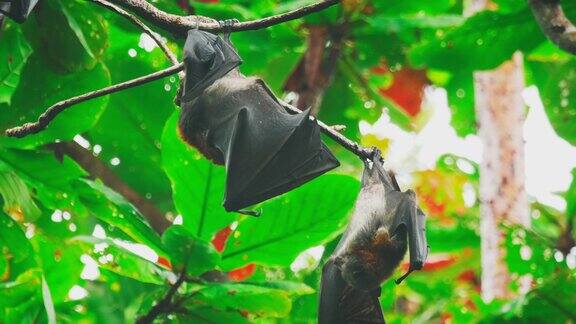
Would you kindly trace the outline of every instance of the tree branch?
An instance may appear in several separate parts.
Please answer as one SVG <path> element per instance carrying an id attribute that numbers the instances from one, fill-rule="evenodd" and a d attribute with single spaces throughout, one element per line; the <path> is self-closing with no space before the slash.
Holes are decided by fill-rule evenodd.
<path id="1" fill-rule="evenodd" d="M 184 63 L 178 63 L 178 64 L 163 70 L 144 76 L 121 83 L 97 90 L 68 99 L 59 102 L 50 107 L 40 116 L 36 122 L 26 124 L 6 130 L 6 135 L 10 137 L 18 137 L 20 138 L 28 135 L 37 133 L 45 129 L 55 117 L 67 108 L 76 104 L 92 99 L 130 88 L 166 77 L 166 76 L 174 74 L 184 69 Z"/>
<path id="2" fill-rule="evenodd" d="M 572 54 L 576 55 L 576 27 L 566 16 L 562 8 L 560 0 L 529 0 L 528 2 L 537 21 L 545 35 L 555 44 L 561 49 Z"/>
<path id="3" fill-rule="evenodd" d="M 166 44 L 161 38 L 158 34 L 153 31 L 146 25 L 137 18 L 123 9 L 107 1 L 101 0 L 92 0 L 93 2 L 122 16 L 131 22 L 135 25 L 145 33 L 150 36 L 165 54 L 170 61 L 174 65 L 178 65 L 178 60 L 175 54 L 168 48 Z"/>
<path id="4" fill-rule="evenodd" d="M 349 151 L 353 153 L 362 159 L 368 159 L 372 158 L 374 151 L 372 148 L 366 148 L 361 146 L 357 143 L 349 139 L 330 126 L 327 125 L 314 117 L 310 116 L 310 120 L 316 120 L 322 132 L 323 133 L 338 143 L 342 146 Z M 302 111 L 297 108 L 287 103 L 280 100 L 280 102 L 284 108 L 292 112 L 296 113 L 300 113 Z"/>
<path id="5" fill-rule="evenodd" d="M 171 225 L 162 212 L 157 209 L 153 204 L 143 197 L 119 178 L 116 174 L 112 172 L 108 166 L 90 152 L 74 142 L 63 142 L 48 145 L 59 154 L 65 154 L 70 157 L 89 173 L 92 178 L 98 178 L 102 180 L 105 185 L 111 188 L 120 194 L 136 207 L 148 221 L 153 229 L 160 234 Z"/>
<path id="6" fill-rule="evenodd" d="M 171 286 L 169 290 L 164 297 L 164 298 L 151 308 L 147 314 L 137 319 L 136 324 L 146 324 L 151 323 L 160 315 L 164 313 L 170 312 L 173 305 L 172 303 L 172 299 L 175 294 L 180 286 L 184 283 L 186 277 L 185 272 L 183 270 L 175 284 Z"/>
<path id="7" fill-rule="evenodd" d="M 222 26 L 214 19 L 202 16 L 183 16 L 167 13 L 157 8 L 145 0 L 110 0 L 110 1 L 131 11 L 137 15 L 155 25 L 180 37 L 185 37 L 189 30 L 197 27 L 202 30 L 213 32 L 223 32 Z M 235 23 L 229 30 L 233 32 L 262 29 L 278 24 L 303 17 L 310 14 L 317 12 L 341 2 L 341 0 L 326 0 L 311 5 L 278 15 L 250 21 Z"/>

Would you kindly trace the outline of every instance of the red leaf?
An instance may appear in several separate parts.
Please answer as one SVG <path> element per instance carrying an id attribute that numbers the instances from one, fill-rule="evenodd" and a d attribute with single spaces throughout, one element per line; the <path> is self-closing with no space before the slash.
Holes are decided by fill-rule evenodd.
<path id="1" fill-rule="evenodd" d="M 397 71 L 391 71 L 385 63 L 381 63 L 380 65 L 372 68 L 371 73 L 378 75 L 382 75 L 390 72 L 393 76 L 393 81 L 390 87 L 386 88 L 380 88 L 378 93 L 392 100 L 410 116 L 416 116 L 420 111 L 424 93 L 424 88 L 429 82 L 426 76 L 425 70 L 418 70 L 407 67 L 404 67 Z"/>
<path id="2" fill-rule="evenodd" d="M 256 267 L 254 263 L 251 263 L 243 267 L 228 272 L 228 276 L 230 280 L 238 282 L 242 281 L 248 278 L 254 274 Z"/>
<path id="3" fill-rule="evenodd" d="M 170 261 L 167 259 L 161 256 L 159 256 L 157 262 L 157 264 L 166 268 L 170 270 L 172 270 L 172 266 Z"/>
<path id="4" fill-rule="evenodd" d="M 448 324 L 453 322 L 453 315 L 450 313 L 446 312 L 441 314 L 440 321 L 441 324 Z"/>
<path id="5" fill-rule="evenodd" d="M 223 251 L 230 234 L 231 234 L 232 230 L 229 225 L 219 231 L 218 231 L 214 237 L 211 242 L 212 244 L 218 252 L 222 252 Z"/>
<path id="6" fill-rule="evenodd" d="M 452 256 L 444 258 L 426 261 L 422 270 L 420 271 L 436 271 L 441 270 L 450 266 L 454 264 L 457 260 L 457 258 L 453 256 Z M 409 262 L 403 262 L 402 264 L 402 268 L 404 271 L 408 271 L 409 267 Z"/>

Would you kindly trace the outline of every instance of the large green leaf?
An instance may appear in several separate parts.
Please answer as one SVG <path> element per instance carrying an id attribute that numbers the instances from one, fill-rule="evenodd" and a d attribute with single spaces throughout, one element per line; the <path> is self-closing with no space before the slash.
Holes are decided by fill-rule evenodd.
<path id="1" fill-rule="evenodd" d="M 430 68 L 443 69 L 454 71 L 491 69 L 496 67 L 506 60 L 510 59 L 513 53 L 518 50 L 529 51 L 545 40 L 530 10 L 527 8 L 524 10 L 508 14 L 485 11 L 468 18 L 463 25 L 446 31 L 436 33 L 434 39 L 427 39 L 413 48 L 410 53 L 410 59 L 415 66 L 425 66 Z"/>
<path id="2" fill-rule="evenodd" d="M 179 225 L 173 225 L 166 230 L 162 236 L 162 242 L 166 250 L 169 251 L 173 267 L 177 271 L 186 270 L 187 273 L 193 276 L 198 276 L 210 270 L 214 269 L 220 260 L 220 256 L 210 242 L 203 241 L 198 239 L 183 226 Z"/>
<path id="3" fill-rule="evenodd" d="M 372 29 L 376 32 L 395 33 L 413 29 L 436 28 L 441 28 L 454 27 L 462 24 L 466 20 L 460 15 L 445 15 L 433 16 L 411 15 L 405 15 L 393 16 L 381 15 L 367 18 L 367 21 Z"/>
<path id="4" fill-rule="evenodd" d="M 521 296 L 511 302 L 503 308 L 498 315 L 488 317 L 489 322 L 500 323 L 561 323 L 572 322 L 576 320 L 576 313 L 573 306 L 576 302 L 573 292 L 576 287 L 576 281 L 573 275 L 566 272 L 560 272 L 549 277 L 544 283 L 532 290 L 526 295 Z"/>
<path id="5" fill-rule="evenodd" d="M 410 14 L 424 13 L 432 15 L 446 12 L 455 6 L 458 1 L 448 0 L 429 1 L 413 0 L 400 1 L 386 0 L 374 0 L 373 3 L 378 12 L 387 15 Z"/>
<path id="6" fill-rule="evenodd" d="M 230 309 L 241 310 L 258 316 L 271 317 L 283 317 L 289 314 L 291 307 L 291 301 L 288 295 L 281 290 L 246 284 L 219 284 L 209 286 L 200 290 L 198 300 L 202 301 L 215 308 L 225 310 Z"/>
<path id="7" fill-rule="evenodd" d="M 41 285 L 41 271 L 37 268 L 33 268 L 19 275 L 15 280 L 10 282 L 0 283 L 0 309 L 6 307 L 14 307 L 24 302 L 33 295 L 37 294 Z"/>
<path id="8" fill-rule="evenodd" d="M 49 70 L 36 52 L 29 59 L 22 72 L 21 79 L 21 84 L 14 93 L 11 107 L 4 109 L 0 109 L 0 131 L 4 132 L 6 128 L 17 126 L 22 123 L 36 120 L 45 109 L 62 100 L 110 85 L 110 79 L 108 71 L 103 64 L 98 64 L 91 70 L 65 75 L 61 75 Z M 76 105 L 60 113 L 52 123 L 42 132 L 19 139 L 0 137 L 0 144 L 19 147 L 40 145 L 60 140 L 71 140 L 75 135 L 92 127 L 105 109 L 108 97 L 104 96 Z"/>
<path id="9" fill-rule="evenodd" d="M 564 63 L 546 62 L 531 62 L 529 65 L 533 73 L 533 78 L 539 89 L 546 113 L 554 129 L 558 135 L 574 145 L 576 145 L 576 106 L 576 60 L 573 59 Z"/>
<path id="10" fill-rule="evenodd" d="M 127 235 L 138 243 L 144 244 L 155 250 L 159 255 L 166 256 L 160 241 L 160 237 L 150 228 L 136 208 L 123 197 L 109 188 L 98 182 L 87 180 L 83 180 L 78 186 L 77 190 L 79 191 L 80 199 L 84 205 L 88 207 L 94 216 L 110 225 L 117 227 Z"/>
<path id="11" fill-rule="evenodd" d="M 178 211 L 183 216 L 183 224 L 192 234 L 201 239 L 211 239 L 215 232 L 232 223 L 237 218 L 236 214 L 226 212 L 222 205 L 222 200 L 224 196 L 225 176 L 225 171 L 223 167 L 215 165 L 206 159 L 196 150 L 188 146 L 179 136 L 177 127 L 178 113 L 174 113 L 166 124 L 162 141 L 162 164 L 172 183 L 174 202 Z"/>
<path id="12" fill-rule="evenodd" d="M 70 289 L 80 282 L 80 275 L 84 266 L 80 260 L 82 252 L 77 246 L 71 246 L 65 243 L 66 241 L 61 237 L 50 235 L 37 234 L 31 240 L 36 252 L 35 254 L 38 259 L 51 293 L 51 297 L 56 304 L 60 303 L 66 300 Z"/>
<path id="13" fill-rule="evenodd" d="M 11 261 L 18 263 L 33 255 L 33 250 L 31 245 L 19 225 L 9 216 L 0 211 L 0 246 L 2 251 L 10 255 Z"/>
<path id="14" fill-rule="evenodd" d="M 38 190 L 43 189 L 53 190 L 67 188 L 72 181 L 88 174 L 75 162 L 65 155 L 60 162 L 51 150 L 28 150 L 8 149 L 0 147 L 0 159 L 5 165 L 13 170 L 28 183 L 33 184 Z"/>
<path id="15" fill-rule="evenodd" d="M 21 222 L 31 222 L 35 220 L 39 217 L 41 212 L 33 200 L 29 189 L 21 178 L 18 177 L 14 172 L 6 170 L 2 170 L 2 165 L 0 162 L 0 194 L 4 201 L 4 211 Z"/>
<path id="16" fill-rule="evenodd" d="M 115 239 L 101 239 L 90 236 L 80 236 L 73 238 L 72 242 L 78 242 L 85 252 L 98 262 L 99 267 L 113 272 L 121 276 L 133 279 L 145 283 L 160 285 L 164 284 L 165 280 L 162 274 L 163 270 L 159 268 L 156 264 L 137 255 L 127 250 L 122 246 L 122 242 Z"/>
<path id="17" fill-rule="evenodd" d="M 229 269 L 237 268 L 249 262 L 254 262 L 265 265 L 276 266 L 288 266 L 300 252 L 310 247 L 330 241 L 342 231 L 347 221 L 347 216 L 354 203 L 359 187 L 358 181 L 351 177 L 340 175 L 324 175 L 301 187 L 281 196 L 261 204 L 262 215 L 257 218 L 247 218 L 242 220 L 228 241 L 222 256 L 224 268 Z"/>
<path id="18" fill-rule="evenodd" d="M 28 20 L 24 30 L 34 49 L 43 59 L 51 69 L 64 73 L 94 68 L 108 44 L 106 21 L 93 9 L 94 4 L 85 1 L 69 0 L 44 0 L 35 7 L 35 15 Z"/>
<path id="19" fill-rule="evenodd" d="M 82 206 L 77 200 L 77 196 L 72 187 L 72 182 L 77 179 L 86 175 L 86 173 L 81 167 L 68 157 L 64 156 L 60 162 L 57 158 L 54 153 L 48 150 L 28 150 L 6 149 L 0 147 L 0 169 L 3 165 L 7 168 L 12 170 L 31 188 L 35 189 L 35 197 L 41 202 L 44 207 L 51 209 L 58 209 L 78 212 L 80 214 L 85 214 Z"/>
<path id="20" fill-rule="evenodd" d="M 14 25 L 10 28 L 3 32 L 2 39 L 2 45 L 7 47 L 0 50 L 0 103 L 4 102 L 9 103 L 11 102 L 11 98 L 20 81 L 20 76 L 22 69 L 28 58 L 32 52 L 31 48 L 24 38 L 19 28 Z"/>
<path id="21" fill-rule="evenodd" d="M 171 210 L 172 206 L 169 180 L 161 168 L 160 159 L 161 137 L 163 128 L 167 119 L 175 109 L 173 101 L 176 92 L 178 76 L 174 75 L 170 77 L 111 95 L 107 109 L 98 122 L 89 132 L 87 137 L 93 147 L 97 145 L 99 158 L 108 163 L 113 160 L 120 163 L 109 166 L 119 177 L 142 196 L 154 203 L 162 210 Z M 111 46 L 104 55 L 106 65 L 110 69 L 113 83 L 118 83 L 157 71 L 167 66 L 167 60 L 163 53 L 157 48 L 150 52 L 138 46 L 141 32 L 126 31 L 115 26 L 110 26 L 110 34 Z"/>

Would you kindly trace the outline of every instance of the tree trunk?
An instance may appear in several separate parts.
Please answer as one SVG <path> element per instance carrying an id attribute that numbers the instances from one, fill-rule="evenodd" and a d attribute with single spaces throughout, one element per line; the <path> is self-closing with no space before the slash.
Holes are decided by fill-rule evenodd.
<path id="1" fill-rule="evenodd" d="M 495 70 L 474 73 L 475 107 L 478 130 L 484 149 L 482 162 L 480 168 L 480 208 L 481 218 L 480 222 L 482 265 L 482 295 L 485 302 L 497 298 L 511 297 L 509 286 L 511 280 L 505 261 L 504 234 L 498 226 L 504 222 L 520 224 L 530 226 L 529 210 L 525 188 L 524 144 L 523 135 L 523 128 L 525 117 L 525 108 L 522 97 L 524 86 L 524 75 L 522 53 L 515 53 L 511 60 L 504 63 Z M 485 0 L 472 0 L 466 14 L 471 14 L 488 6 Z"/>

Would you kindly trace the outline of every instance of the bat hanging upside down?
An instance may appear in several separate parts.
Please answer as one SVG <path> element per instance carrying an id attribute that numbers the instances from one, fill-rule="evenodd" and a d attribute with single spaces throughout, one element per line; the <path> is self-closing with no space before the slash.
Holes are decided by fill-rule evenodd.
<path id="1" fill-rule="evenodd" d="M 272 92 L 261 79 L 243 76 L 238 70 L 241 60 L 228 38 L 229 33 L 224 38 L 196 29 L 189 31 L 184 50 L 184 59 L 186 70 L 179 127 L 182 138 L 214 163 L 225 165 L 227 173 L 224 207 L 229 211 L 237 211 L 288 191 L 305 183 L 338 166 L 338 162 L 320 138 L 320 130 L 316 121 L 309 118 L 309 112 L 291 114 L 286 111 Z"/>
<path id="2" fill-rule="evenodd" d="M 407 273 L 395 282 L 400 283 L 411 272 L 422 268 L 428 253 L 425 231 L 425 216 L 417 206 L 415 193 L 411 190 L 401 192 L 394 178 L 384 170 L 379 150 L 375 150 L 373 159 L 365 161 L 365 168 L 362 180 L 362 187 L 355 205 L 355 209 L 350 223 L 333 254 L 324 266 L 322 275 L 319 314 L 319 324 L 336 323 L 385 323 L 379 302 L 380 284 L 391 276 L 405 255 L 408 245 L 410 252 L 410 267 Z"/>
<path id="3" fill-rule="evenodd" d="M 3 14 L 10 18 L 19 23 L 23 23 L 27 18 L 38 2 L 38 0 L 0 0 L 0 22 L 2 14 Z"/>

